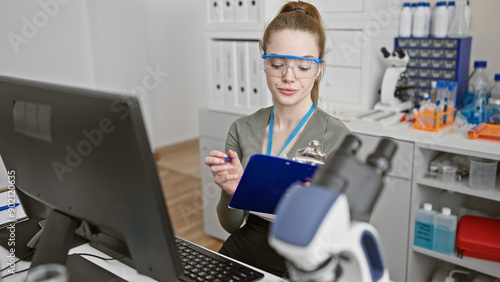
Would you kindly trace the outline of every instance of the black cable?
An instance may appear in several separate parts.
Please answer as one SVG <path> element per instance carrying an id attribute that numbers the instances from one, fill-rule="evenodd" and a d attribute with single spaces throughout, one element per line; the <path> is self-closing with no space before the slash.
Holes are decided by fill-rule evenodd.
<path id="1" fill-rule="evenodd" d="M 2 281 L 5 278 L 21 273 L 28 271 L 30 269 L 29 267 L 25 269 L 20 271 L 16 271 L 15 273 L 10 273 L 6 275 L 1 277 Z"/>
<path id="2" fill-rule="evenodd" d="M 74 253 L 71 255 L 89 256 L 97 258 L 103 260 L 107 261 L 112 260 L 117 260 L 125 257 L 126 256 L 122 255 L 118 257 L 106 258 L 91 254 L 85 253 Z M 20 273 L 30 270 L 29 266 L 28 268 L 20 271 L 16 271 L 15 273 L 10 273 L 6 275 L 1 277 L 1 279 Z M 36 251 L 34 250 L 32 251 L 22 258 L 18 259 L 14 264 L 16 264 L 20 261 L 28 257 L 34 253 Z M 10 265 L 0 270 L 1 273 L 10 267 L 12 267 Z"/>
<path id="3" fill-rule="evenodd" d="M 20 261 L 28 257 L 34 253 L 36 251 L 34 250 L 32 251 L 22 258 L 19 259 L 15 262 L 13 263 L 16 264 Z M 9 268 L 10 267 L 11 267 L 9 264 L 8 266 L 0 270 L 0 272 L 2 272 Z"/>

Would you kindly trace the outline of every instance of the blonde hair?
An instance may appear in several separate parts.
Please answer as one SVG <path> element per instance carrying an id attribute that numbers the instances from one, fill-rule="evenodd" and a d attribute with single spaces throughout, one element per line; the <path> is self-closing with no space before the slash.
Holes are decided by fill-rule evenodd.
<path id="1" fill-rule="evenodd" d="M 323 58 L 325 53 L 326 35 L 321 16 L 315 6 L 306 2 L 299 1 L 295 2 L 289 2 L 285 3 L 276 17 L 270 22 L 268 24 L 264 32 L 263 37 L 260 41 L 260 50 L 265 53 L 267 49 L 267 45 L 274 32 L 285 30 L 289 30 L 307 32 L 313 35 L 316 39 L 316 43 L 319 49 L 319 57 Z M 314 103 L 318 104 L 319 88 L 319 84 L 321 77 L 321 73 L 314 83 L 311 93 L 311 98 Z"/>

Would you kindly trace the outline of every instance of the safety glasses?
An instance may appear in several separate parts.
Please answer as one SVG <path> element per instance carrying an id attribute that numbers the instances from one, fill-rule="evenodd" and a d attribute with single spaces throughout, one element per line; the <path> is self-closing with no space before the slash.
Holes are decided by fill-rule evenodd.
<path id="1" fill-rule="evenodd" d="M 262 57 L 264 60 L 264 69 L 267 75 L 278 77 L 283 77 L 288 69 L 291 68 L 294 74 L 297 79 L 307 79 L 314 78 L 317 74 L 319 70 L 319 67 L 322 61 L 322 58 L 317 59 L 315 58 L 305 57 L 286 55 L 269 55 L 263 54 Z"/>

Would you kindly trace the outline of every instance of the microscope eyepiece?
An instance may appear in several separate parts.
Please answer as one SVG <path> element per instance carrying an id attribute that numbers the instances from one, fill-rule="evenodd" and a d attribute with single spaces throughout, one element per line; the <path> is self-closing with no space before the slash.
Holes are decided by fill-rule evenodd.
<path id="1" fill-rule="evenodd" d="M 338 149 L 351 154 L 356 154 L 356 153 L 361 146 L 361 142 L 359 138 L 352 134 L 350 134 L 346 136 L 343 141 L 339 147 L 340 148 Z"/>
<path id="2" fill-rule="evenodd" d="M 390 163 L 397 149 L 397 144 L 392 140 L 385 138 L 379 142 L 377 147 L 373 153 L 368 156 L 367 160 L 367 164 L 368 164 L 376 168 L 379 174 L 382 175 L 386 173 L 390 168 Z"/>
<path id="3" fill-rule="evenodd" d="M 405 54 L 403 50 L 399 47 L 396 49 L 396 52 L 399 58 L 401 59 L 405 57 Z"/>
<path id="4" fill-rule="evenodd" d="M 391 56 L 390 52 L 388 52 L 388 50 L 384 47 L 382 48 L 381 49 L 381 50 L 383 54 L 384 58 L 389 58 L 387 57 Z"/>

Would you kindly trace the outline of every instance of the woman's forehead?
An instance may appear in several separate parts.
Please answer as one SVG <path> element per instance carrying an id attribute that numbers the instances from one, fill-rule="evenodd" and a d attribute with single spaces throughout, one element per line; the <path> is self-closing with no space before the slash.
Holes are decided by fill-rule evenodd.
<path id="1" fill-rule="evenodd" d="M 316 36 L 308 32 L 299 31 L 286 29 L 286 30 L 277 31 L 272 33 L 267 44 L 267 50 L 264 51 L 268 54 L 278 54 L 300 56 L 311 56 L 317 58 L 319 55 L 319 49 L 316 41 Z"/>

